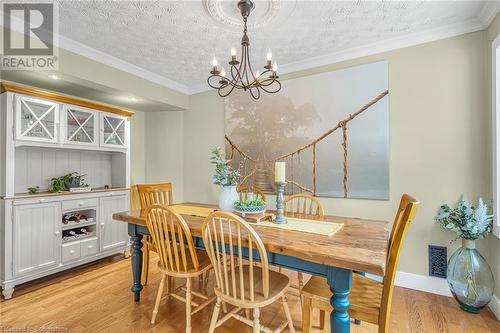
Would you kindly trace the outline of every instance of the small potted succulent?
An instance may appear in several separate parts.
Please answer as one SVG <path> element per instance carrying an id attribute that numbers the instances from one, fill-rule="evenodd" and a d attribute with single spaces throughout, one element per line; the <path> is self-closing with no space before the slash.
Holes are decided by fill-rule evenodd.
<path id="1" fill-rule="evenodd" d="M 242 215 L 244 218 L 246 214 L 255 214 L 264 213 L 266 210 L 266 203 L 260 198 L 254 198 L 256 199 L 239 200 L 234 203 L 235 207 L 235 210 Z"/>
<path id="2" fill-rule="evenodd" d="M 234 211 L 235 207 L 234 206 L 235 201 L 239 200 L 239 196 L 236 190 L 237 183 L 240 177 L 238 170 L 234 170 L 230 165 L 230 160 L 226 160 L 221 147 L 218 147 L 212 150 L 211 163 L 215 165 L 215 172 L 213 176 L 213 183 L 222 187 L 222 192 L 219 198 L 219 207 L 225 211 Z"/>
<path id="3" fill-rule="evenodd" d="M 480 197 L 477 208 L 463 196 L 462 199 L 451 209 L 446 203 L 440 207 L 435 219 L 444 229 L 452 231 L 457 234 L 457 239 L 462 239 L 462 247 L 452 254 L 448 263 L 447 278 L 448 284 L 453 295 L 460 305 L 463 310 L 472 313 L 477 313 L 490 302 L 494 291 L 494 278 L 490 267 L 480 253 L 476 249 L 475 240 L 484 238 L 492 229 L 492 223 L 493 215 L 488 214 L 488 207 Z"/>

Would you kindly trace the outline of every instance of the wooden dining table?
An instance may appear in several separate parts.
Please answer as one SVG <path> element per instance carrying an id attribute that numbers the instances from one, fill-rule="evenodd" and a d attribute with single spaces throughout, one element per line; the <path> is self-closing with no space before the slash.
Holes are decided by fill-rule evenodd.
<path id="1" fill-rule="evenodd" d="M 384 277 L 388 244 L 388 225 L 387 221 L 374 220 L 359 218 L 332 216 L 321 217 L 297 214 L 290 215 L 297 218 L 325 221 L 344 224 L 342 228 L 332 236 L 301 232 L 272 227 L 268 227 L 253 223 L 254 229 L 260 237 L 266 249 L 269 263 L 273 265 L 326 278 L 333 295 L 331 301 L 334 310 L 331 314 L 331 332 L 340 333 L 350 333 L 349 299 L 353 272 L 364 272 Z M 143 210 L 114 213 L 112 219 L 128 223 L 128 232 L 131 237 L 133 285 L 131 289 L 136 302 L 140 302 L 140 293 L 143 288 L 141 281 L 143 235 L 149 235 Z M 182 215 L 189 227 L 197 245 L 203 247 L 201 229 L 204 218 L 198 216 Z M 217 208 L 216 206 L 194 203 L 184 203 L 181 205 L 191 205 Z"/>

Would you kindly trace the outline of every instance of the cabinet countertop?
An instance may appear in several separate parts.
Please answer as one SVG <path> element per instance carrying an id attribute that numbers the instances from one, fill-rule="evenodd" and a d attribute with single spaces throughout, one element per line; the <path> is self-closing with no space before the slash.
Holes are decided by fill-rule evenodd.
<path id="1" fill-rule="evenodd" d="M 97 188 L 92 190 L 88 192 L 68 192 L 70 191 L 56 192 L 55 193 L 44 191 L 46 192 L 39 192 L 34 194 L 24 193 L 17 193 L 12 196 L 1 196 L 0 198 L 4 200 L 15 199 L 40 198 L 41 197 L 64 196 L 68 195 L 87 194 L 107 192 L 120 191 L 130 190 L 130 188 L 122 187 L 118 187 L 114 188 L 107 188 L 109 189 L 101 188 Z"/>

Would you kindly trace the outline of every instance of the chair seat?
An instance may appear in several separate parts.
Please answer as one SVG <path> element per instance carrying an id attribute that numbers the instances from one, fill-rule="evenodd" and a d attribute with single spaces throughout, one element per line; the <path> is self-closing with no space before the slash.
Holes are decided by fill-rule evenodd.
<path id="1" fill-rule="evenodd" d="M 375 324 L 378 324 L 383 288 L 383 284 L 358 274 L 353 274 L 352 289 L 349 298 L 351 305 L 349 311 L 350 317 L 360 320 Z M 303 292 L 304 296 L 313 299 L 313 301 L 325 303 L 323 306 L 331 310 L 330 299 L 332 295 L 326 279 L 321 277 L 313 276 L 303 288 Z"/>
<path id="2" fill-rule="evenodd" d="M 166 269 L 161 265 L 161 261 L 158 261 L 158 267 L 168 275 L 176 277 L 187 277 L 198 276 L 210 269 L 212 266 L 209 258 L 205 250 L 195 249 L 198 260 L 199 266 L 197 270 L 193 265 L 192 260 L 187 260 L 187 266 L 186 270 L 182 269 L 182 272 L 174 272 L 170 270 Z M 179 263 L 182 268 L 182 260 L 183 259 L 179 258 Z M 189 250 L 186 246 L 186 253 L 188 256 Z"/>
<path id="3" fill-rule="evenodd" d="M 251 301 L 249 297 L 250 293 L 250 282 L 249 265 L 243 265 L 243 275 L 245 300 L 241 302 L 239 285 L 240 277 L 240 271 L 239 266 L 235 267 L 235 286 L 237 298 L 229 297 L 216 288 L 215 292 L 222 300 L 241 308 L 253 308 L 266 306 L 272 303 L 281 297 L 286 291 L 290 284 L 288 276 L 275 271 L 269 270 L 269 295 L 266 299 L 262 292 L 262 268 L 255 266 L 253 268 L 253 277 L 254 301 Z M 231 297 L 233 290 L 230 282 L 229 286 Z"/>

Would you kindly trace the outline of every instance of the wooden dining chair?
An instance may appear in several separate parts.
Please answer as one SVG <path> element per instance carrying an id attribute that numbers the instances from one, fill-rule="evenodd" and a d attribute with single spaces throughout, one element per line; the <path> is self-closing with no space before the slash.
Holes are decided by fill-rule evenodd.
<path id="1" fill-rule="evenodd" d="M 131 185 L 130 190 L 130 208 L 132 211 L 135 210 L 140 210 L 141 208 L 138 189 L 137 186 L 138 185 Z"/>
<path id="2" fill-rule="evenodd" d="M 173 203 L 173 189 L 171 181 L 166 183 L 150 184 L 138 184 L 136 185 L 141 209 L 146 209 L 153 204 L 172 205 Z M 143 285 L 147 285 L 149 274 L 150 252 L 157 252 L 151 240 L 151 236 L 143 236 L 143 263 L 141 277 L 141 282 Z"/>
<path id="3" fill-rule="evenodd" d="M 259 187 L 255 186 L 240 186 L 236 189 L 239 195 L 240 200 L 247 200 L 249 196 L 249 193 L 253 193 L 259 198 L 266 202 L 266 198 L 264 193 L 263 192 Z"/>
<path id="4" fill-rule="evenodd" d="M 284 200 L 284 209 L 285 213 L 298 214 L 307 216 L 307 215 L 315 217 L 324 217 L 324 210 L 321 203 L 318 198 L 305 194 L 296 194 L 288 196 Z M 303 273 L 299 272 L 297 274 L 298 282 L 298 286 L 291 286 L 295 289 L 298 289 L 301 303 L 301 305 L 303 304 L 302 295 L 302 291 L 304 283 Z M 282 268 L 280 266 L 279 271 L 282 272 Z"/>
<path id="5" fill-rule="evenodd" d="M 395 277 L 402 247 L 409 225 L 414 218 L 419 204 L 417 200 L 405 193 L 401 199 L 400 203 L 392 229 L 389 242 L 386 266 L 387 269 L 382 283 L 358 274 L 353 274 L 352 288 L 349 296 L 350 304 L 349 315 L 353 318 L 378 325 L 378 333 L 384 333 L 388 331 Z M 332 294 L 325 278 L 319 277 L 312 277 L 303 289 L 304 300 L 303 321 L 303 333 L 309 333 L 311 329 L 311 316 L 313 307 L 320 309 L 320 327 L 324 328 L 325 313 L 329 313 L 333 310 L 330 304 L 330 299 Z"/>
<path id="6" fill-rule="evenodd" d="M 323 217 L 324 215 L 324 210 L 321 203 L 318 198 L 305 194 L 296 194 L 288 196 L 284 200 L 284 209 L 285 213 L 299 214 L 304 215 L 310 215 L 314 216 Z"/>
<path id="7" fill-rule="evenodd" d="M 167 284 L 167 298 L 172 297 L 186 303 L 186 333 L 191 333 L 191 316 L 201 310 L 215 300 L 215 296 L 210 298 L 203 294 L 192 290 L 192 278 L 199 278 L 212 267 L 210 260 L 207 254 L 204 250 L 199 250 L 194 247 L 193 239 L 189 227 L 182 217 L 174 212 L 170 206 L 153 204 L 146 210 L 146 223 L 153 243 L 158 253 L 160 259 L 159 263 L 162 275 L 152 316 L 151 323 L 154 324 L 162 298 L 165 284 Z M 170 289 L 170 281 L 169 277 L 186 279 L 186 284 L 174 290 Z M 201 302 L 193 301 L 194 296 L 202 300 Z M 178 294 L 179 291 L 186 294 L 184 297 Z"/>
<path id="8" fill-rule="evenodd" d="M 261 332 L 281 332 L 287 325 L 290 332 L 295 332 L 290 312 L 285 295 L 290 283 L 289 278 L 285 275 L 269 269 L 267 253 L 259 236 L 248 223 L 233 213 L 219 211 L 211 214 L 205 219 L 202 228 L 202 237 L 214 269 L 216 279 L 215 292 L 217 300 L 213 313 L 208 333 L 213 333 L 215 329 L 231 318 L 235 318 L 252 327 L 254 333 Z M 260 324 L 260 309 L 274 302 L 281 299 L 287 321 L 282 323 L 276 330 L 272 331 Z M 218 320 L 221 303 L 233 305 L 235 308 L 227 312 L 222 318 Z M 249 309 L 253 309 L 253 320 L 249 319 Z M 238 314 L 245 309 L 246 316 Z M 260 261 L 259 267 L 256 262 Z"/>

